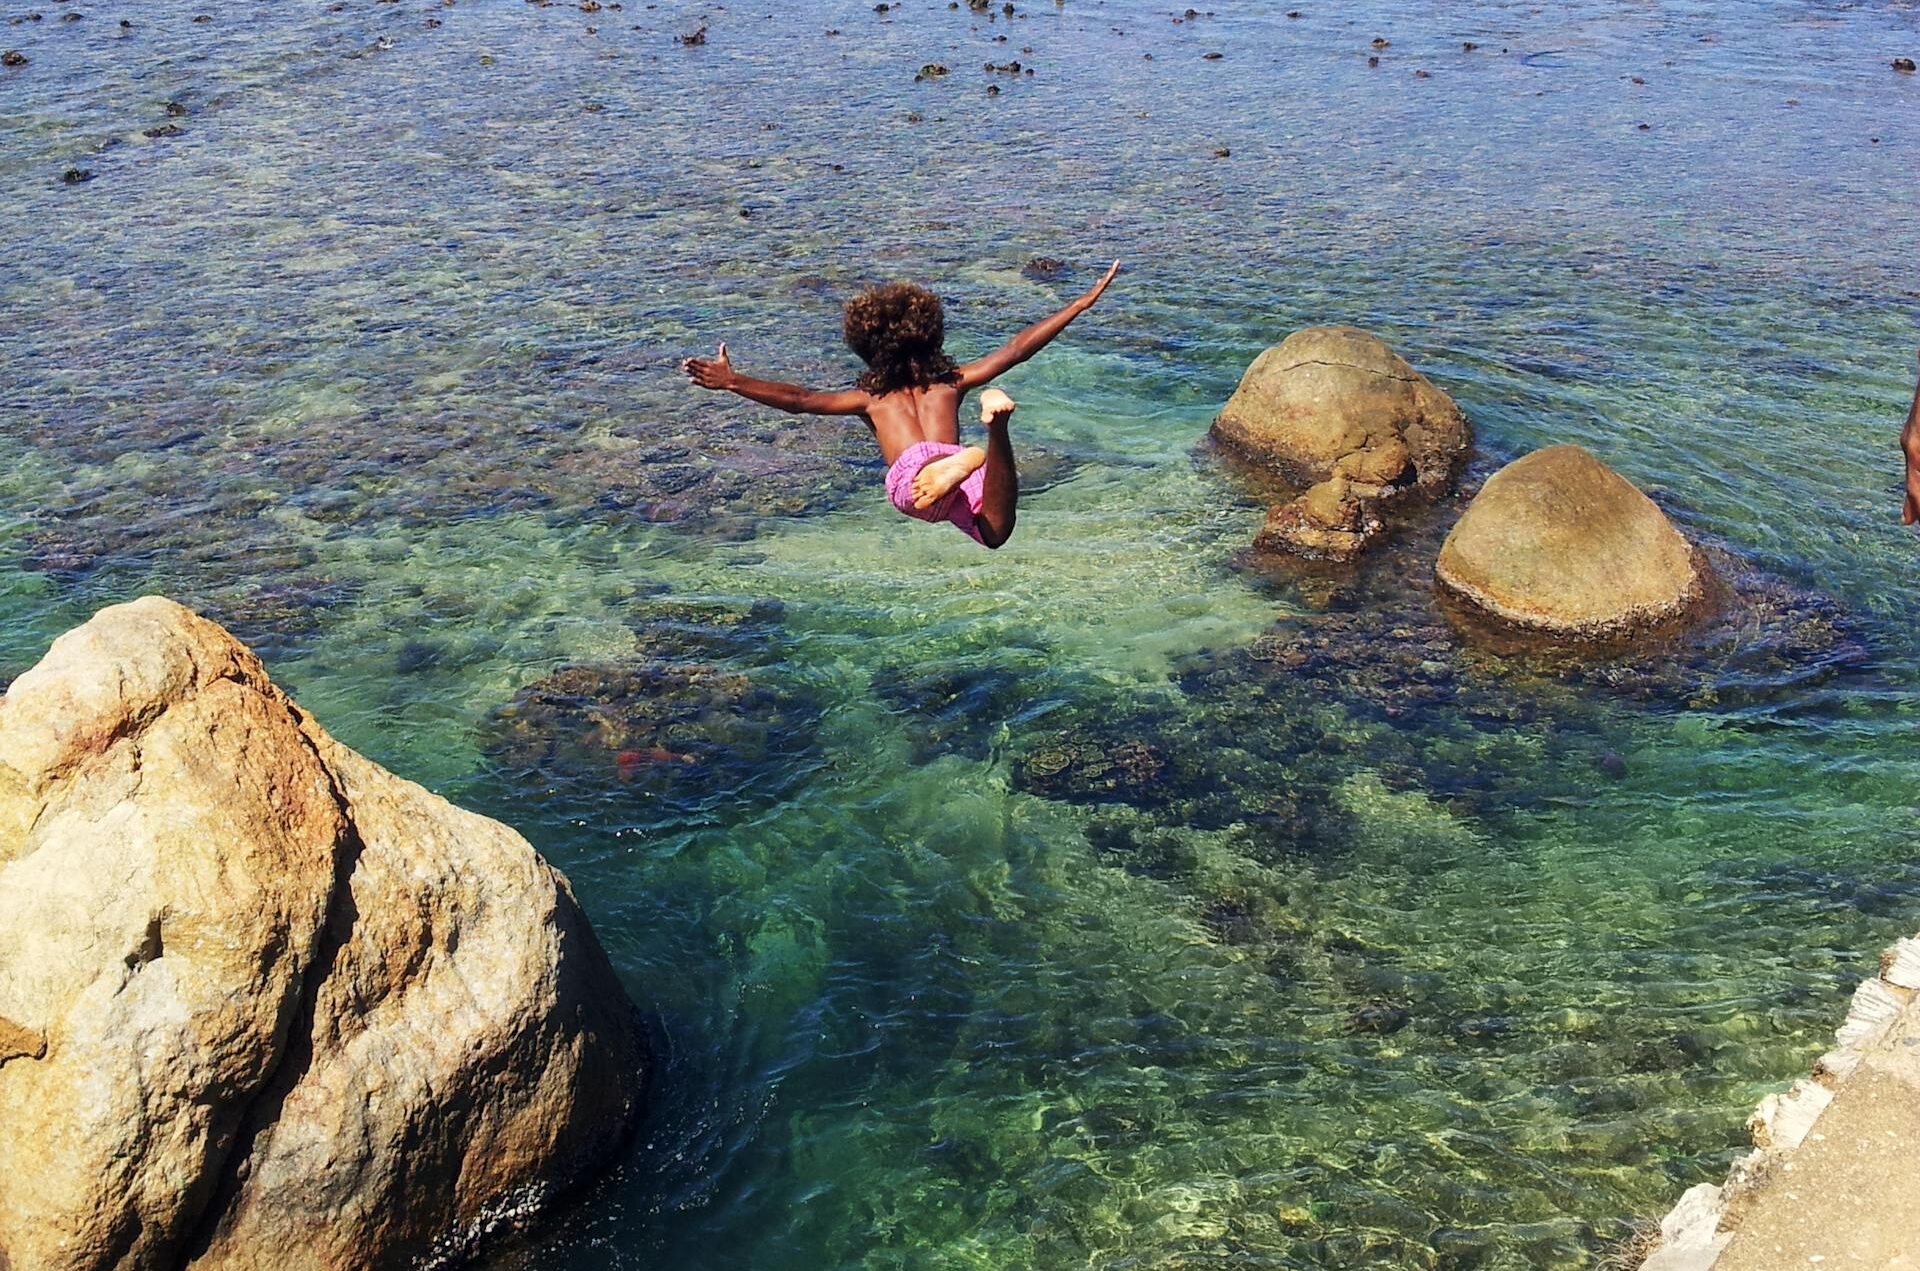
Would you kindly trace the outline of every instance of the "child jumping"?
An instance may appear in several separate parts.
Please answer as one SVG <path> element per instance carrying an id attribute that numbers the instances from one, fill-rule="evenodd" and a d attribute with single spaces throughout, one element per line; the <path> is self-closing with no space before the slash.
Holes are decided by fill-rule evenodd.
<path id="1" fill-rule="evenodd" d="M 991 388 L 981 395 L 981 420 L 988 436 L 986 449 L 959 445 L 959 406 L 964 395 L 1034 356 L 1100 297 L 1120 269 L 1118 260 L 1091 289 L 1051 316 L 1023 330 L 997 351 L 972 362 L 957 365 L 944 351 L 944 317 L 940 299 L 925 288 L 902 281 L 868 289 L 845 305 L 844 340 L 868 367 L 851 389 L 833 391 L 747 377 L 733 370 L 724 341 L 713 359 L 686 358 L 682 369 L 701 388 L 729 391 L 790 413 L 862 416 L 871 428 L 889 468 L 885 482 L 889 499 L 902 514 L 930 522 L 947 520 L 990 550 L 1000 548 L 1013 533 L 1018 499 L 1017 471 L 1006 425 L 1016 405 L 1004 392 Z"/>

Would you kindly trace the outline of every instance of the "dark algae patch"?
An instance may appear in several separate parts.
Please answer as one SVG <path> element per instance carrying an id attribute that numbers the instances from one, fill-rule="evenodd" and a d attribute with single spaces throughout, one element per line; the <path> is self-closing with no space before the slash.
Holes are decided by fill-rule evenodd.
<path id="1" fill-rule="evenodd" d="M 898 716 L 909 737 L 914 761 L 921 764 L 948 753 L 978 760 L 988 757 L 992 741 L 1031 699 L 1033 676 L 1019 668 L 988 661 L 974 664 L 926 666 L 887 663 L 876 670 L 873 685 L 876 697 Z"/>
<path id="2" fill-rule="evenodd" d="M 820 708 L 780 670 L 785 642 L 779 605 L 763 603 L 740 608 L 664 598 L 639 603 L 632 618 L 637 648 L 619 661 L 563 667 L 520 689 L 484 726 L 484 746 L 505 780 L 537 797 L 556 800 L 564 807 L 592 809 L 628 799 L 644 819 L 691 814 L 717 801 L 775 798 L 818 762 L 812 739 Z"/>

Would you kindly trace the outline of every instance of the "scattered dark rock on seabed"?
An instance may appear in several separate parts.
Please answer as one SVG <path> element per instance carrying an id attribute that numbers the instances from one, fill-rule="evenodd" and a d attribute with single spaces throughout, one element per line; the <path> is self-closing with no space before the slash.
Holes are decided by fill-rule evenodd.
<path id="1" fill-rule="evenodd" d="M 639 604 L 633 622 L 640 646 L 630 658 L 565 667 L 524 687 L 483 725 L 483 746 L 511 785 L 558 796 L 565 805 L 602 802 L 624 791 L 680 813 L 713 797 L 773 798 L 812 763 L 819 707 L 813 699 L 779 677 L 785 646 L 779 606 L 763 602 L 745 608 L 663 598 Z"/>
<path id="2" fill-rule="evenodd" d="M 1411 1011 L 1401 1006 L 1376 1004 L 1363 1007 L 1356 1011 L 1350 1019 L 1349 1029 L 1353 1032 L 1386 1035 L 1398 1032 L 1411 1021 Z"/>
<path id="3" fill-rule="evenodd" d="M 1730 593 L 1715 617 L 1668 646 L 1599 660 L 1494 652 L 1469 644 L 1441 608 L 1431 585 L 1431 561 L 1459 496 L 1410 523 L 1366 570 L 1330 579 L 1294 574 L 1316 605 L 1243 646 L 1191 658 L 1168 693 L 1090 692 L 1049 712 L 1046 729 L 1017 737 L 1012 780 L 1027 792 L 1091 808 L 1085 839 L 1099 863 L 1158 884 L 1222 955 L 1264 972 L 1276 993 L 1293 997 L 1359 1053 L 1406 1049 L 1403 1033 L 1420 1034 L 1419 1047 L 1511 1061 L 1546 1087 L 1562 1087 L 1584 1117 L 1639 1106 L 1647 1074 L 1710 1075 L 1728 1035 L 1597 1013 L 1588 1021 L 1543 1020 L 1525 988 L 1449 977 L 1427 952 L 1382 947 L 1321 916 L 1313 892 L 1363 849 L 1394 852 L 1410 877 L 1451 867 L 1460 840 L 1405 824 L 1405 846 L 1383 847 L 1371 805 L 1380 793 L 1413 795 L 1471 835 L 1477 823 L 1502 842 L 1524 834 L 1539 812 L 1593 798 L 1597 782 L 1629 778 L 1637 712 L 1732 704 L 1804 710 L 1811 684 L 1865 671 L 1868 650 L 1860 627 L 1835 604 L 1714 546 L 1705 549 Z M 1600 1146 L 1621 1164 L 1647 1164 L 1649 1141 L 1637 1132 Z M 1805 884 L 1751 885 L 1734 878 L 1727 885 L 1742 894 L 1803 894 Z M 1835 885 L 1836 903 L 1853 903 L 1858 892 Z"/>
<path id="4" fill-rule="evenodd" d="M 407 533 L 549 514 L 563 514 L 569 525 L 663 524 L 711 541 L 742 541 L 781 521 L 879 497 L 880 468 L 870 440 L 827 418 L 772 419 L 759 407 L 715 400 L 691 419 L 664 424 L 635 419 L 599 436 L 575 429 L 518 427 L 504 439 L 496 420 L 455 410 L 426 421 L 388 404 L 336 415 L 327 428 L 264 440 L 263 425 L 203 399 L 163 403 L 104 423 L 76 402 L 52 399 L 18 422 L 18 439 L 75 474 L 113 465 L 131 451 L 144 455 L 152 471 L 138 482 L 75 482 L 30 511 L 23 533 L 23 564 L 70 590 L 107 594 L 132 582 L 172 593 L 276 658 L 302 646 L 344 596 L 341 584 L 318 569 L 322 538 L 335 530 Z M 1037 492 L 1071 477 L 1076 467 L 1060 450 L 1037 446 L 1021 448 L 1022 486 Z M 238 362 L 271 362 L 300 353 L 303 337 L 283 331 L 239 344 L 227 354 Z M 504 366 L 475 372 L 460 387 L 467 399 L 517 396 L 516 369 Z M 567 374 L 581 363 L 577 352 L 557 350 L 533 358 L 539 374 Z M 222 494 L 185 504 L 171 496 L 182 489 Z M 818 291 L 837 299 L 844 285 L 822 278 Z M 105 363 L 117 355 L 104 345 L 87 353 Z M 316 608 L 303 614 L 295 594 L 314 596 Z M 74 168 L 69 184 L 92 179 L 88 169 Z M 599 370 L 632 371 L 609 357 Z"/>
<path id="5" fill-rule="evenodd" d="M 250 647 L 270 658 L 294 655 L 323 626 L 329 612 L 353 598 L 353 589 L 317 569 L 318 556 L 311 545 L 291 540 L 282 534 L 222 536 L 188 524 L 194 517 L 129 521 L 113 534 L 88 532 L 86 524 L 46 518 L 26 528 L 24 565 L 73 590 L 96 590 L 105 579 L 135 574 L 152 587 L 156 556 L 193 584 L 181 589 L 201 612 L 226 627 Z"/>
<path id="6" fill-rule="evenodd" d="M 1705 621 L 1656 645 L 1573 656 L 1520 641 L 1495 649 L 1467 639 L 1431 585 L 1431 562 L 1458 496 L 1425 511 L 1358 574 L 1321 574 L 1296 562 L 1283 575 L 1305 594 L 1314 611 L 1287 618 L 1247 645 L 1196 656 L 1177 672 L 1174 690 L 1160 697 L 1083 695 L 1047 716 L 1054 726 L 1019 738 L 1012 771 L 1016 786 L 1043 797 L 1109 809 L 1087 831 L 1100 859 L 1121 868 L 1195 888 L 1202 912 L 1221 902 L 1186 839 L 1194 832 L 1228 832 L 1249 860 L 1338 859 L 1357 828 L 1344 789 L 1362 771 L 1390 790 L 1416 793 L 1457 817 L 1497 819 L 1589 794 L 1597 780 L 1628 776 L 1632 710 L 1751 709 L 1756 727 L 1777 711 L 1820 710 L 1809 690 L 1836 677 L 1863 674 L 1870 663 L 1864 631 L 1838 605 L 1711 544 L 1703 550 L 1722 591 Z"/>
<path id="7" fill-rule="evenodd" d="M 142 412 L 103 428 L 70 427 L 78 412 L 52 408 L 23 420 L 24 439 L 80 471 L 136 448 L 157 466 L 150 482 L 77 487 L 62 501 L 37 509 L 27 531 L 28 565 L 78 583 L 102 565 L 168 569 L 219 560 L 222 583 L 255 582 L 254 565 L 281 570 L 289 553 L 311 557 L 312 548 L 275 513 L 292 490 L 304 516 L 324 525 L 432 527 L 566 507 L 570 515 L 591 522 L 672 524 L 719 539 L 748 539 L 766 520 L 825 510 L 871 492 L 877 483 L 870 443 L 829 421 L 801 419 L 774 424 L 750 410 L 722 404 L 670 437 L 637 429 L 595 440 L 562 430 L 515 434 L 513 447 L 500 446 L 485 420 L 452 417 L 427 428 L 386 408 L 339 416 L 324 434 L 275 439 L 268 471 L 261 473 L 249 447 L 255 424 L 198 405 Z M 257 473 L 263 482 L 257 491 L 196 505 L 192 515 L 172 515 L 152 501 L 155 489 L 203 488 Z M 209 573 L 196 569 L 189 580 L 168 579 L 171 588 L 224 621 L 228 616 L 210 595 Z M 282 339 L 236 350 L 238 357 L 274 359 L 297 341 Z M 499 388 L 488 373 L 468 386 L 476 394 Z"/>
<path id="8" fill-rule="evenodd" d="M 920 765 L 946 754 L 955 754 L 974 759 L 986 759 L 992 736 L 1032 698 L 1032 684 L 1019 669 L 994 661 L 983 665 L 942 663 L 932 664 L 884 664 L 872 674 L 874 696 L 900 718 L 911 745 L 911 761 Z"/>
<path id="9" fill-rule="evenodd" d="M 265 656 L 280 657 L 296 655 L 322 628 L 330 613 L 355 599 L 357 589 L 314 569 L 294 572 L 263 572 L 236 583 L 220 594 L 221 623 Z"/>

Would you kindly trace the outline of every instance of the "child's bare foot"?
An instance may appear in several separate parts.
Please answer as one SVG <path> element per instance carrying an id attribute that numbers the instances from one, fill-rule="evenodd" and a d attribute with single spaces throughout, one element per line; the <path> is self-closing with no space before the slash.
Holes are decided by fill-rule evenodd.
<path id="1" fill-rule="evenodd" d="M 985 451 L 977 447 L 970 447 L 956 453 L 931 462 L 923 466 L 913 480 L 911 487 L 915 509 L 926 509 L 945 496 L 985 463 L 986 457 Z"/>
<path id="2" fill-rule="evenodd" d="M 1016 408 L 1015 402 L 1003 391 L 997 388 L 987 388 L 982 393 L 980 401 L 981 417 L 981 424 L 991 427 L 1004 425 Z"/>

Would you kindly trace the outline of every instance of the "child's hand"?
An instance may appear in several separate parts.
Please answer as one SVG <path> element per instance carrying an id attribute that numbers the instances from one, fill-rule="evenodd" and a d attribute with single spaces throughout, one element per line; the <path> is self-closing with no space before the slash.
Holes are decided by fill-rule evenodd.
<path id="1" fill-rule="evenodd" d="M 690 380 L 702 388 L 713 390 L 725 390 L 731 388 L 734 380 L 734 372 L 728 356 L 726 343 L 720 342 L 716 357 L 712 359 L 692 357 L 683 360 L 682 368 Z"/>
<path id="2" fill-rule="evenodd" d="M 1084 298 L 1084 304 L 1090 305 L 1099 299 L 1120 270 L 1121 262 L 1116 259 L 1105 274 L 1086 294 Z"/>

